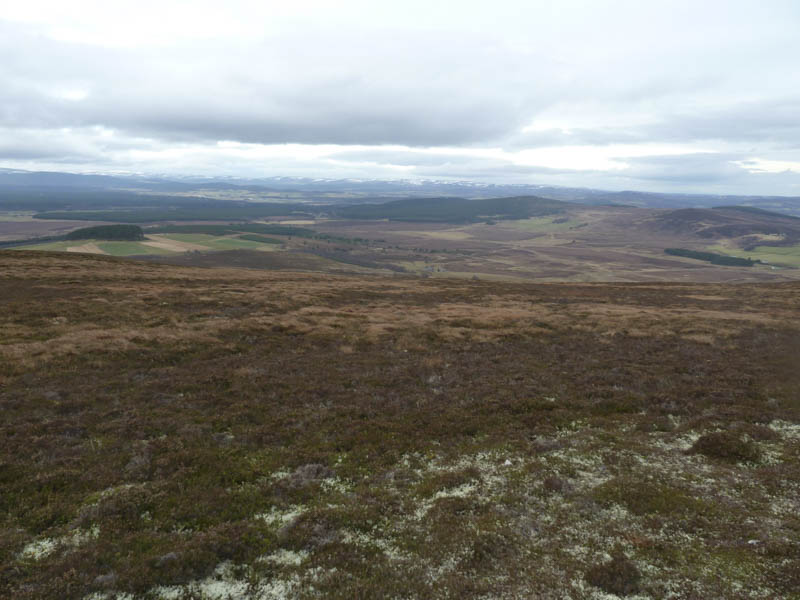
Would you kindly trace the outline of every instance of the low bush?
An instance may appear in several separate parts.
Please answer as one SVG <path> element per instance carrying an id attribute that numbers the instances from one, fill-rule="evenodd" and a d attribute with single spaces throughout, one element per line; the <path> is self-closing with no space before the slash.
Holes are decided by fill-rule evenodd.
<path id="1" fill-rule="evenodd" d="M 762 456 L 756 443 L 735 432 L 729 431 L 719 431 L 702 435 L 687 452 L 691 454 L 701 454 L 710 458 L 734 462 L 755 462 Z"/>
<path id="2" fill-rule="evenodd" d="M 586 573 L 585 578 L 588 583 L 608 593 L 624 596 L 636 593 L 639 589 L 641 575 L 635 564 L 624 556 L 621 551 L 616 551 L 610 561 L 594 566 Z"/>

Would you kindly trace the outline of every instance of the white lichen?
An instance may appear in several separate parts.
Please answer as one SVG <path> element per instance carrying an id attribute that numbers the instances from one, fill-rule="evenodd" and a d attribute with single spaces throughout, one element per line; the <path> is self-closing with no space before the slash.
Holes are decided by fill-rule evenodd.
<path id="1" fill-rule="evenodd" d="M 300 566 L 308 557 L 308 552 L 302 550 L 298 551 L 294 551 L 285 549 L 280 549 L 270 554 L 261 556 L 257 560 L 260 562 L 267 562 L 282 566 Z"/>
<path id="2" fill-rule="evenodd" d="M 238 599 L 259 600 L 283 600 L 296 596 L 301 586 L 301 581 L 297 574 L 285 579 L 277 578 L 253 583 L 235 576 L 237 569 L 231 562 L 224 562 L 217 566 L 213 574 L 206 578 L 183 585 L 165 586 L 159 586 L 150 590 L 148 596 L 157 598 L 161 600 L 179 600 L 186 597 L 190 597 L 199 600 L 231 600 Z"/>
<path id="3" fill-rule="evenodd" d="M 306 509 L 306 507 L 302 505 L 293 505 L 288 508 L 283 510 L 273 507 L 270 511 L 254 515 L 255 519 L 263 520 L 270 525 L 278 527 L 282 526 L 292 521 L 301 515 Z"/>
<path id="4" fill-rule="evenodd" d="M 98 537 L 99 535 L 99 528 L 96 525 L 89 530 L 78 530 L 66 535 L 56 538 L 45 538 L 33 541 L 27 544 L 19 553 L 18 558 L 22 560 L 29 560 L 38 561 L 50 555 L 59 549 L 72 550 Z"/>

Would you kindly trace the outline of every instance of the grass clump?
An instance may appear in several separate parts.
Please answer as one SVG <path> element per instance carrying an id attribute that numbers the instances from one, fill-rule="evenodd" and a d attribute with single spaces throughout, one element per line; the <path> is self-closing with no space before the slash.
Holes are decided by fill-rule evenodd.
<path id="1" fill-rule="evenodd" d="M 660 481 L 650 480 L 638 480 L 627 476 L 612 479 L 594 488 L 591 493 L 592 498 L 602 506 L 608 506 L 615 504 L 623 506 L 635 515 L 640 516 L 657 514 L 662 515 L 672 515 L 684 513 L 701 514 L 708 512 L 711 508 L 707 503 L 700 499 L 693 497 L 681 489 Z"/>
<path id="2" fill-rule="evenodd" d="M 731 462 L 757 462 L 761 456 L 760 450 L 755 442 L 737 433 L 730 431 L 720 431 L 703 434 L 692 446 L 687 452 L 691 454 L 701 454 L 710 458 Z"/>
<path id="3" fill-rule="evenodd" d="M 587 571 L 585 578 L 588 583 L 608 593 L 625 596 L 638 592 L 641 578 L 641 573 L 634 563 L 618 549 L 609 561 L 596 565 Z"/>
<path id="4" fill-rule="evenodd" d="M 434 495 L 438 492 L 443 492 L 464 486 L 480 480 L 480 472 L 474 467 L 467 467 L 467 468 L 451 471 L 445 471 L 436 474 L 422 481 L 417 488 L 417 493 L 423 497 L 429 497 Z"/>

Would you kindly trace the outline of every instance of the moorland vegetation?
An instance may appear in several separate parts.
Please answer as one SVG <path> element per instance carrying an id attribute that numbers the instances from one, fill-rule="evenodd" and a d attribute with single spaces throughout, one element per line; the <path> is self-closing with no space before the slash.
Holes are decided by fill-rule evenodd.
<path id="1" fill-rule="evenodd" d="M 794 282 L 731 285 L 678 283 L 539 284 L 181 267 L 100 256 L 0 250 L 0 572 L 0 596 L 25 600 L 165 598 L 611 598 L 797 598 L 800 581 L 800 385 L 798 375 L 800 286 Z"/>

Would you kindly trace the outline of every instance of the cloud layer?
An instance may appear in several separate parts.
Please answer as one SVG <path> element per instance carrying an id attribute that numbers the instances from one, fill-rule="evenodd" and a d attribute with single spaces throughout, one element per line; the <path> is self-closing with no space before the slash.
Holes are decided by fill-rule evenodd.
<path id="1" fill-rule="evenodd" d="M 164 2 L 78 2 L 69 4 L 32 1 L 0 12 L 0 166 L 78 170 L 120 170 L 214 174 L 456 178 L 659 190 L 800 195 L 800 35 L 800 6 L 779 0 L 760 7 L 750 2 L 592 2 L 588 1 L 464 3 L 458 12 L 437 3 L 408 2 L 387 8 L 364 2 L 299 2 L 277 8 L 249 3 Z"/>

